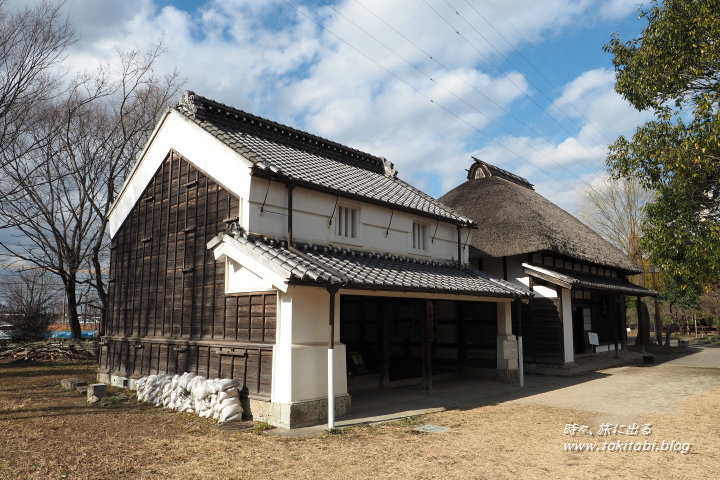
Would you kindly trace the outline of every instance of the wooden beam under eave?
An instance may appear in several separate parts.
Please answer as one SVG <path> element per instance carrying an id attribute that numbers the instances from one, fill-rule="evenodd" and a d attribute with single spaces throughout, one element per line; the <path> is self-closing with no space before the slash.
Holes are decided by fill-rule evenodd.
<path id="1" fill-rule="evenodd" d="M 426 300 L 424 321 L 423 322 L 422 349 L 423 377 L 422 389 L 424 393 L 429 393 L 433 390 L 432 385 L 432 353 L 433 331 L 433 312 L 434 302 L 431 300 Z"/>

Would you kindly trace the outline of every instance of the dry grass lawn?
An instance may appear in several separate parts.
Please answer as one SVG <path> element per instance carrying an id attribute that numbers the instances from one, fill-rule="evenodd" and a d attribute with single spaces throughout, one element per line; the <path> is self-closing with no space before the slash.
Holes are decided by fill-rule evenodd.
<path id="1" fill-rule="evenodd" d="M 249 478 L 322 479 L 520 479 L 599 478 L 691 479 L 716 477 L 720 458 L 718 444 L 720 428 L 720 389 L 685 402 L 674 415 L 655 415 L 642 420 L 653 425 L 651 436 L 634 438 L 660 442 L 673 440 L 692 444 L 689 454 L 652 452 L 565 452 L 563 444 L 574 439 L 562 432 L 567 423 L 595 425 L 592 413 L 553 408 L 503 404 L 466 410 L 447 411 L 377 426 L 361 426 L 311 437 L 292 439 L 250 431 L 229 433 L 212 430 L 211 423 L 194 415 L 170 412 L 131 400 L 114 401 L 107 405 L 87 405 L 83 396 L 61 390 L 59 380 L 73 376 L 94 380 L 92 364 L 44 364 L 19 362 L 0 364 L 0 479 L 76 479 L 174 478 L 207 479 Z M 452 428 L 446 433 L 417 433 L 412 428 L 425 422 Z M 627 440 L 633 437 L 617 437 L 613 440 Z"/>

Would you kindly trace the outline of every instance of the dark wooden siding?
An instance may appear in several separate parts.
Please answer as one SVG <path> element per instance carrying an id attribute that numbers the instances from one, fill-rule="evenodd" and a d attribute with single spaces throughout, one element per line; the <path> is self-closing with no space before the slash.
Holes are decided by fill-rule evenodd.
<path id="1" fill-rule="evenodd" d="M 521 309 L 522 323 L 523 356 L 525 362 L 554 363 L 563 363 L 563 334 L 561 316 L 561 302 L 559 298 L 550 299 L 540 297 L 531 299 L 530 304 L 523 304 Z M 514 333 L 518 331 L 516 320 L 513 326 Z"/>
<path id="2" fill-rule="evenodd" d="M 227 223 L 239 216 L 239 200 L 176 153 L 171 151 L 113 239 L 111 250 L 109 317 L 102 344 L 100 368 L 103 372 L 136 378 L 149 374 L 194 372 L 207 377 L 225 377 L 243 380 L 251 393 L 269 394 L 272 352 L 276 328 L 276 292 L 225 295 L 225 264 L 216 261 L 206 245 L 211 238 L 227 229 Z"/>

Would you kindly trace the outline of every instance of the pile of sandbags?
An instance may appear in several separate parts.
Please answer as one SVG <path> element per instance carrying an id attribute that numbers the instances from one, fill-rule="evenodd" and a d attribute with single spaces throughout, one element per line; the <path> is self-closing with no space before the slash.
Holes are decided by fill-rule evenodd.
<path id="1" fill-rule="evenodd" d="M 231 379 L 215 379 L 211 380 L 191 373 L 185 373 L 181 375 L 152 375 L 139 379 L 136 383 L 138 401 L 143 401 L 181 412 L 196 413 L 203 417 L 216 419 L 220 424 L 235 421 L 241 421 L 243 412 L 238 391 L 239 382 Z"/>

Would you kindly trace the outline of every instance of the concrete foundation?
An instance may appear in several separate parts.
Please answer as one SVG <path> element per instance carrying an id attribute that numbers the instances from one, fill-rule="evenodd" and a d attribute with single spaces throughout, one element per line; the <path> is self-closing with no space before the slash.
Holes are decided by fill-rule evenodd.
<path id="1" fill-rule="evenodd" d="M 277 427 L 289 429 L 320 424 L 328 418 L 328 404 L 327 399 L 322 399 L 284 404 L 250 399 L 250 413 L 254 421 L 265 421 Z M 335 417 L 341 417 L 350 413 L 351 409 L 351 396 L 347 394 L 335 397 Z"/>
<path id="2" fill-rule="evenodd" d="M 496 372 L 495 380 L 501 383 L 514 384 L 519 383 L 519 369 L 513 369 L 505 370 L 498 369 Z"/>

